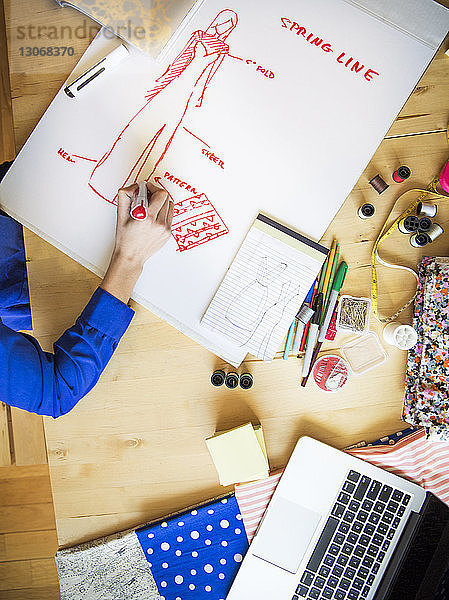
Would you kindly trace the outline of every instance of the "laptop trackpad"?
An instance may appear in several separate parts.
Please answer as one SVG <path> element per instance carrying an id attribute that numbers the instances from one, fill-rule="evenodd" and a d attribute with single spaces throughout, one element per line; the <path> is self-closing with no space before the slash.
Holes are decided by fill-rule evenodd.
<path id="1" fill-rule="evenodd" d="M 271 563 L 292 573 L 296 572 L 322 515 L 300 505 L 280 497 L 273 499 L 270 505 L 270 514 L 264 519 L 257 537 L 253 555 Z"/>

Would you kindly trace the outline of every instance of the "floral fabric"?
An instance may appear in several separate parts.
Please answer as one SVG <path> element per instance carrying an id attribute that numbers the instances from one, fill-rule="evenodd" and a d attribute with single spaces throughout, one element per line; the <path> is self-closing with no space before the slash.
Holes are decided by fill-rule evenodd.
<path id="1" fill-rule="evenodd" d="M 419 279 L 413 324 L 418 334 L 418 343 L 409 351 L 408 360 L 405 395 L 403 411 L 403 418 L 409 423 L 425 427 L 427 438 L 449 442 L 449 257 L 423 257 L 419 267 Z"/>

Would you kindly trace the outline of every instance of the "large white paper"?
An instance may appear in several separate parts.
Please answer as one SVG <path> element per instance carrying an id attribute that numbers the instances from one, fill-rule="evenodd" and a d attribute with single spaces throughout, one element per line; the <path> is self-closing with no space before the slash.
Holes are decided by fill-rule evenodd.
<path id="1" fill-rule="evenodd" d="M 225 5 L 219 0 L 205 0 L 170 45 L 162 65 L 135 50 L 112 72 L 100 76 L 72 100 L 61 90 L 23 149 L 0 188 L 0 205 L 11 215 L 101 276 L 107 267 L 114 242 L 116 188 L 140 178 L 147 179 L 168 190 L 177 205 L 172 240 L 148 262 L 132 297 L 234 365 L 244 359 L 244 350 L 201 326 L 200 320 L 257 213 L 261 211 L 318 240 L 349 192 L 436 50 L 435 45 L 389 23 L 345 0 L 235 0 Z M 75 69 L 78 75 L 118 44 L 99 35 Z M 392 8 L 404 4 L 398 0 L 390 1 Z M 442 7 L 440 20 L 448 19 Z"/>

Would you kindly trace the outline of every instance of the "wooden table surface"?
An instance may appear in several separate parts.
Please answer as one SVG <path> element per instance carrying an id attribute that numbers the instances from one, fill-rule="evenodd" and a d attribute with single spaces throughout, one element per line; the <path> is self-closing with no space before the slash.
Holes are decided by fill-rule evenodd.
<path id="1" fill-rule="evenodd" d="M 253 373 L 255 384 L 249 391 L 214 388 L 208 383 L 213 369 L 226 366 L 215 356 L 138 305 L 133 305 L 137 314 L 98 384 L 71 413 L 58 419 L 44 418 L 59 542 L 61 547 L 143 523 L 222 492 L 204 441 L 212 432 L 252 421 L 263 424 L 271 468 L 284 465 L 298 437 L 307 434 L 340 448 L 363 439 L 371 440 L 402 427 L 401 415 L 406 353 L 387 346 L 388 360 L 384 365 L 360 377 L 352 377 L 344 390 L 337 394 L 324 394 L 309 383 L 306 389 L 299 388 L 300 362 L 294 358 L 266 363 L 250 358 L 240 367 Z M 449 153 L 445 134 L 449 110 L 449 58 L 445 56 L 447 41 L 428 69 L 322 240 L 327 245 L 335 237 L 341 242 L 341 254 L 350 266 L 343 293 L 370 296 L 369 257 L 373 242 L 397 196 L 407 189 L 425 186 L 438 171 Z M 53 0 L 8 0 L 6 4 L 12 95 L 16 143 L 18 151 L 88 44 L 89 37 L 70 40 L 75 56 L 27 58 L 20 56 L 20 46 L 49 46 L 49 39 L 22 40 L 18 34 L 20 25 L 45 24 L 80 26 L 89 19 L 69 8 L 60 9 Z M 45 349 L 51 350 L 53 341 L 75 320 L 99 282 L 97 277 L 35 235 L 25 231 L 35 335 Z M 381 307 L 388 314 L 413 293 L 413 277 L 381 268 Z M 406 236 L 396 233 L 385 246 L 384 255 L 415 267 L 423 252 L 412 249 Z M 412 178 L 399 186 L 391 181 L 391 173 L 402 163 L 412 168 Z M 368 201 L 376 205 L 376 215 L 364 222 L 355 216 L 358 206 Z M 392 185 L 379 197 L 367 182 L 378 173 Z M 448 240 L 447 233 L 432 244 L 431 255 L 447 255 Z M 448 230 L 449 208 L 445 202 L 439 206 L 438 222 Z M 340 336 L 322 349 L 326 351 L 338 349 L 345 338 Z M 371 328 L 381 334 L 381 326 L 373 319 Z"/>

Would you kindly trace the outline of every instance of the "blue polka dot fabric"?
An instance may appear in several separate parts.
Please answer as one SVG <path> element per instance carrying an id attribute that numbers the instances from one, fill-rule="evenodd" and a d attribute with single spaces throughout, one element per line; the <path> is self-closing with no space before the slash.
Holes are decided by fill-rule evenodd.
<path id="1" fill-rule="evenodd" d="M 249 545 L 238 504 L 233 494 L 221 500 L 212 502 L 185 513 L 150 526 L 135 530 L 163 600 L 225 600 L 233 580 Z"/>

